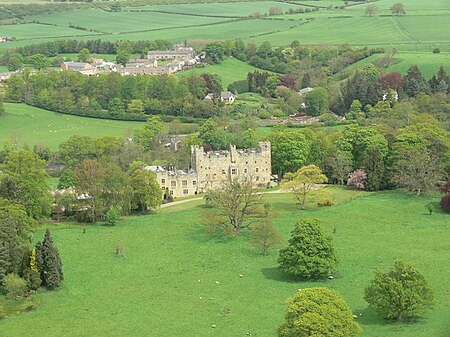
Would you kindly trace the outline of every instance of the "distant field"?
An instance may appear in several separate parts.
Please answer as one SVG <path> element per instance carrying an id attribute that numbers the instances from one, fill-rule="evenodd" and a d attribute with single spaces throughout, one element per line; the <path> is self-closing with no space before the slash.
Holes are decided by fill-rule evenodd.
<path id="1" fill-rule="evenodd" d="M 187 4 L 156 5 L 152 6 L 136 7 L 125 8 L 125 10 L 143 11 L 162 11 L 174 13 L 181 13 L 186 14 L 208 16 L 208 15 L 217 16 L 240 17 L 248 16 L 256 12 L 264 13 L 268 13 L 271 7 L 275 7 L 280 8 L 284 11 L 297 8 L 299 7 L 296 5 L 274 1 L 255 1 L 251 2 L 229 3 L 209 3 Z"/>
<path id="2" fill-rule="evenodd" d="M 126 136 L 135 128 L 143 125 L 143 123 L 137 122 L 115 121 L 90 118 L 60 114 L 21 104 L 5 103 L 6 114 L 0 117 L 0 144 L 9 140 L 13 140 L 21 145 L 27 144 L 31 145 L 38 144 L 48 145 L 52 150 L 56 150 L 61 142 L 74 135 L 100 137 L 101 136 Z"/>
<path id="3" fill-rule="evenodd" d="M 0 34 L 14 37 L 19 40 L 26 40 L 27 44 L 32 41 L 35 43 L 39 43 L 42 39 L 46 40 L 49 38 L 55 38 L 85 36 L 89 35 L 92 40 L 94 33 L 75 29 L 68 27 L 59 27 L 50 25 L 46 25 L 31 23 L 26 24 L 8 25 L 0 26 Z M 16 42 L 10 42 L 6 43 L 3 43 L 1 47 L 7 48 L 5 47 L 13 46 Z"/>
<path id="4" fill-rule="evenodd" d="M 379 9 L 372 18 L 365 15 L 366 4 L 356 4 L 349 2 L 348 7 L 342 0 L 298 1 L 287 3 L 271 1 L 260 1 L 233 3 L 187 4 L 172 4 L 136 7 L 123 7 L 124 12 L 109 12 L 97 9 L 33 16 L 29 19 L 58 26 L 47 26 L 32 24 L 13 26 L 3 26 L 7 35 L 15 36 L 22 40 L 1 45 L 0 48 L 13 47 L 38 41 L 51 40 L 64 36 L 75 36 L 79 39 L 85 40 L 93 37 L 111 41 L 126 39 L 138 40 L 165 39 L 175 42 L 187 40 L 201 40 L 205 41 L 241 38 L 248 42 L 260 43 L 267 40 L 274 45 L 286 45 L 296 39 L 302 44 L 325 45 L 339 45 L 345 43 L 357 46 L 380 46 L 388 49 L 394 46 L 399 50 L 410 51 L 430 51 L 437 46 L 443 51 L 450 51 L 450 1 L 444 0 L 431 1 L 405 0 L 406 16 L 391 16 L 390 8 L 396 0 L 381 0 L 373 3 Z M 284 12 L 289 9 L 310 8 L 316 6 L 320 7 L 320 11 L 301 14 L 287 15 L 265 19 L 255 19 L 231 22 L 227 21 L 247 17 L 256 12 L 267 13 L 270 7 L 280 7 Z M 98 35 L 87 31 L 71 29 L 70 24 L 103 33 Z"/>
<path id="5" fill-rule="evenodd" d="M 395 56 L 394 65 L 386 69 L 385 71 L 399 71 L 405 75 L 408 69 L 412 64 L 416 64 L 421 70 L 425 78 L 429 79 L 436 74 L 442 64 L 448 73 L 450 70 L 450 53 L 446 53 L 434 54 L 430 52 L 413 52 L 401 51 Z M 357 69 L 360 68 L 369 63 L 377 64 L 377 61 L 384 56 L 380 54 L 375 54 L 370 57 L 353 64 L 342 72 L 348 74 Z"/>
<path id="6" fill-rule="evenodd" d="M 68 12 L 64 12 L 51 15 L 46 15 L 31 17 L 32 19 L 47 23 L 55 24 L 59 26 L 67 26 L 71 24 L 106 33 L 120 33 L 140 31 L 160 29 L 176 27 L 191 26 L 215 23 L 227 20 L 223 18 L 200 17 L 194 16 L 153 12 L 147 12 L 143 13 L 137 12 L 107 12 L 97 9 L 91 9 L 82 11 Z"/>
<path id="7" fill-rule="evenodd" d="M 234 81 L 246 79 L 248 72 L 259 71 L 266 71 L 261 69 L 253 67 L 247 63 L 231 57 L 225 60 L 220 64 L 216 65 L 212 65 L 202 68 L 196 68 L 186 71 L 179 73 L 179 76 L 188 76 L 193 73 L 199 74 L 208 72 L 209 73 L 218 74 L 222 79 L 224 89 L 226 89 L 229 84 Z"/>

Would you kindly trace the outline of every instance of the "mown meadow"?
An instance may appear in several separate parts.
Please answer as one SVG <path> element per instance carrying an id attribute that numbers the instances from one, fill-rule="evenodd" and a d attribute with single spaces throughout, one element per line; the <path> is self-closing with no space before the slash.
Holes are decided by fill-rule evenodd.
<path id="1" fill-rule="evenodd" d="M 97 137 L 106 136 L 125 136 L 130 135 L 133 129 L 142 126 L 143 122 L 135 122 L 119 121 L 82 117 L 62 114 L 41 109 L 23 104 L 9 103 L 5 103 L 5 115 L 1 116 L 0 131 L 0 145 L 7 141 L 12 142 L 21 146 L 26 144 L 31 145 L 39 144 L 48 146 L 51 150 L 57 150 L 60 143 L 66 140 L 73 135 Z"/>
<path id="2" fill-rule="evenodd" d="M 247 336 L 276 336 L 277 327 L 282 323 L 286 308 L 285 300 L 302 287 L 325 286 L 339 291 L 352 308 L 364 330 L 363 337 L 443 337 L 448 335 L 448 313 L 450 309 L 450 295 L 446 288 L 450 272 L 447 267 L 450 256 L 449 216 L 441 213 L 427 214 L 425 204 L 436 199 L 432 196 L 417 197 L 400 192 L 365 193 L 331 186 L 330 191 L 335 196 L 335 207 L 316 208 L 311 205 L 301 212 L 291 195 L 278 193 L 264 196 L 275 211 L 274 224 L 282 232 L 284 245 L 296 221 L 301 218 L 312 217 L 322 220 L 324 231 L 332 236 L 340 258 L 340 265 L 334 279 L 315 282 L 302 282 L 285 276 L 277 270 L 277 249 L 273 249 L 268 257 L 263 257 L 250 245 L 248 231 L 236 239 L 219 234 L 208 234 L 200 221 L 204 201 L 196 201 L 162 209 L 155 214 L 125 218 L 115 227 L 98 225 L 88 226 L 86 235 L 82 233 L 82 226 L 74 224 L 50 225 L 54 239 L 60 250 L 64 265 L 65 281 L 59 291 L 37 294 L 41 304 L 32 311 L 0 321 L 1 335 L 7 337 L 28 335 L 31 327 L 35 336 L 125 336 L 133 332 L 133 336 Z M 378 317 L 363 300 L 363 290 L 376 268 L 386 269 L 396 259 L 405 259 L 419 268 L 434 287 L 437 301 L 435 309 L 418 322 L 397 324 L 385 321 Z M 124 246 L 124 256 L 116 256 L 115 248 L 118 243 Z M 35 241 L 40 239 L 44 232 L 39 229 L 34 236 Z"/>

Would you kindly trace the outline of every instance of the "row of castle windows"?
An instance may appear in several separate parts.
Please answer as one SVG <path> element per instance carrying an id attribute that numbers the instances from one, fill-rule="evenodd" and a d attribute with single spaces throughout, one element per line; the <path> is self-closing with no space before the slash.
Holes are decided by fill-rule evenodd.
<path id="1" fill-rule="evenodd" d="M 188 181 L 183 179 L 181 183 L 182 187 L 187 187 L 188 185 Z M 176 188 L 177 184 L 177 182 L 175 181 L 170 181 L 171 184 L 171 188 Z M 161 179 L 161 184 L 163 189 L 165 189 L 166 179 Z M 196 180 L 192 181 L 192 185 L 195 186 L 196 186 Z"/>
<path id="2" fill-rule="evenodd" d="M 183 195 L 187 195 L 189 194 L 189 190 L 187 189 L 183 189 Z M 174 193 L 173 189 L 172 191 L 171 189 L 169 192 L 170 195 L 173 195 Z M 162 189 L 165 190 L 164 186 Z"/>

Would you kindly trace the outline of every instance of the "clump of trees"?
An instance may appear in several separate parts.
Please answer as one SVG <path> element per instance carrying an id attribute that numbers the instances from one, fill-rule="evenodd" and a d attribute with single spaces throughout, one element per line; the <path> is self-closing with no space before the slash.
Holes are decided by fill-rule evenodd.
<path id="1" fill-rule="evenodd" d="M 414 266 L 402 261 L 395 261 L 391 269 L 387 272 L 376 271 L 373 279 L 365 289 L 365 300 L 382 316 L 387 319 L 394 319 L 398 321 L 416 318 L 434 306 L 434 299 L 433 290 L 423 275 Z"/>
<path id="2" fill-rule="evenodd" d="M 188 117 L 205 118 L 221 114 L 224 104 L 217 100 L 207 101 L 203 100 L 207 93 L 221 91 L 221 83 L 215 75 L 202 74 L 179 78 L 173 75 L 151 76 L 122 76 L 118 73 L 103 74 L 97 77 L 88 77 L 76 72 L 59 72 L 55 70 L 48 73 L 39 72 L 30 77 L 30 71 L 26 69 L 19 74 L 14 75 L 10 78 L 5 94 L 5 100 L 12 102 L 20 102 L 53 111 L 77 115 L 113 119 L 146 121 L 149 115 L 163 115 L 178 116 L 185 119 Z M 126 63 L 127 52 L 125 45 L 123 53 L 117 55 Z"/>
<path id="3" fill-rule="evenodd" d="M 338 259 L 331 241 L 331 237 L 323 233 L 321 229 L 320 221 L 316 219 L 303 219 L 297 222 L 288 242 L 288 246 L 280 250 L 278 261 L 280 270 L 285 273 L 304 279 L 316 279 L 330 276 L 336 270 Z"/>
<path id="4" fill-rule="evenodd" d="M 347 337 L 356 337 L 361 335 L 362 330 L 358 323 L 355 322 L 352 311 L 345 301 L 338 292 L 326 288 L 316 287 L 298 290 L 295 296 L 287 301 L 288 309 L 285 318 L 285 322 L 279 329 L 279 337 L 297 337 L 320 336 Z"/>

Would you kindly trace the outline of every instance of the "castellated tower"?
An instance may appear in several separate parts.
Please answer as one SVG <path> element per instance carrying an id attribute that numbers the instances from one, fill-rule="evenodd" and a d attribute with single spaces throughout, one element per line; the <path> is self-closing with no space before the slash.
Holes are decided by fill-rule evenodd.
<path id="1" fill-rule="evenodd" d="M 271 182 L 271 146 L 270 142 L 259 142 L 257 147 L 252 149 L 237 149 L 236 146 L 231 145 L 229 150 L 210 151 L 205 152 L 203 147 L 195 146 L 191 147 L 191 168 L 196 171 L 198 184 L 197 186 L 198 193 L 204 192 L 209 189 L 219 187 L 223 181 L 229 178 L 246 177 L 251 178 L 254 182 L 255 186 L 265 187 Z"/>

